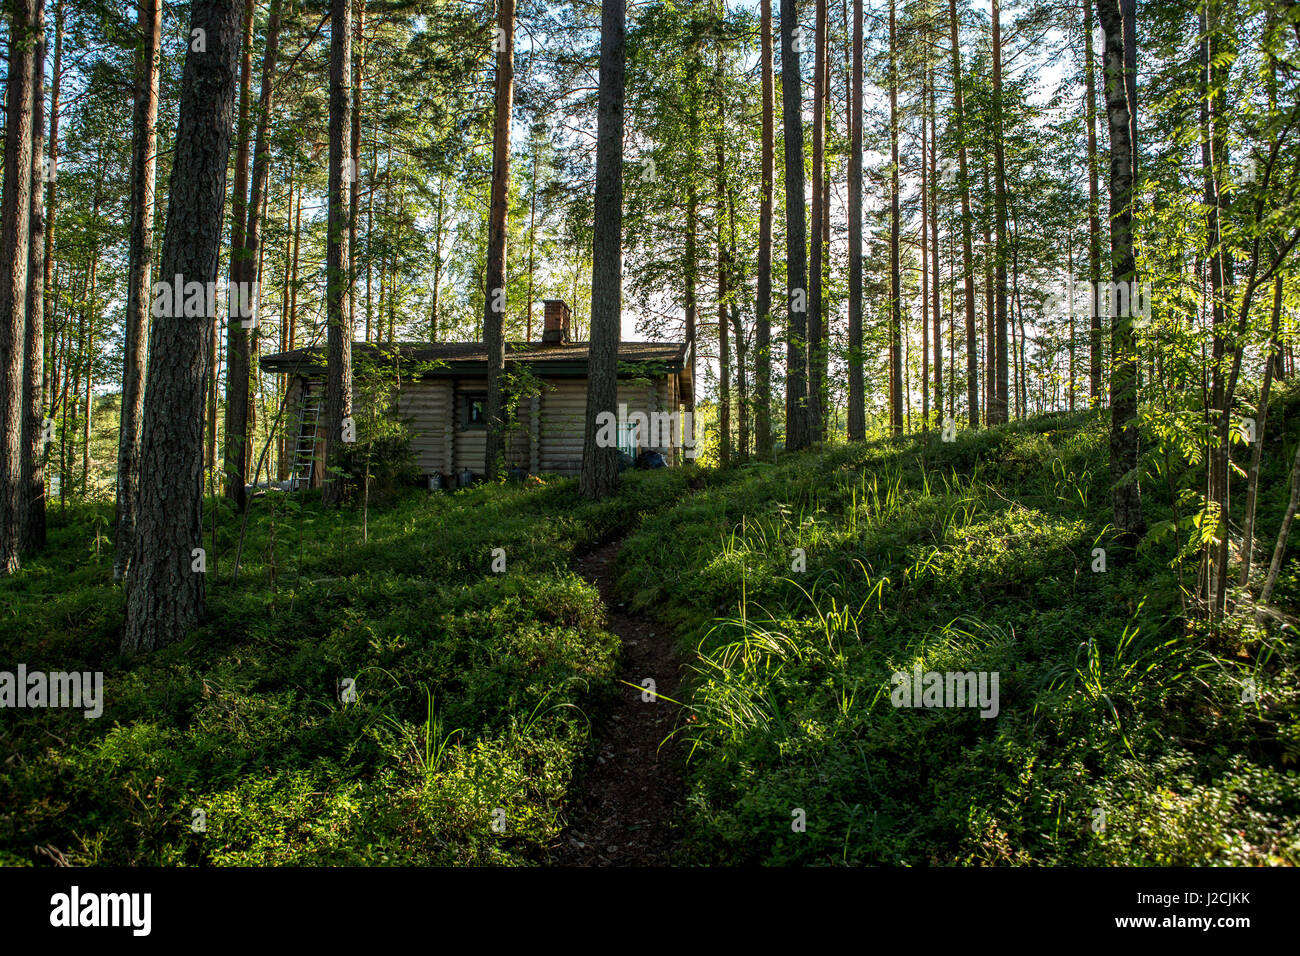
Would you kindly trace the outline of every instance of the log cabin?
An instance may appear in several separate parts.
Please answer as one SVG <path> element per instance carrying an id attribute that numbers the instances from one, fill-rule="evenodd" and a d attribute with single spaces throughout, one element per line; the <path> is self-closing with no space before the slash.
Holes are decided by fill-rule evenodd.
<path id="1" fill-rule="evenodd" d="M 352 343 L 354 371 L 372 362 L 391 372 L 396 388 L 396 412 L 407 426 L 418 469 L 432 487 L 463 483 L 462 475 L 480 476 L 485 470 L 486 437 L 487 357 L 483 343 Z M 586 409 L 589 343 L 570 341 L 570 309 L 563 300 L 545 300 L 542 341 L 506 343 L 505 370 L 533 383 L 508 409 L 505 467 L 535 474 L 577 475 L 581 471 Z M 668 413 L 680 424 L 684 411 L 687 423 L 694 413 L 693 360 L 690 343 L 624 342 L 619 345 L 618 447 L 634 458 L 642 451 L 657 450 L 672 467 L 691 454 L 645 421 L 664 421 Z M 261 357 L 263 370 L 288 376 L 284 417 L 290 487 L 322 484 L 325 425 L 325 347 L 316 345 Z"/>

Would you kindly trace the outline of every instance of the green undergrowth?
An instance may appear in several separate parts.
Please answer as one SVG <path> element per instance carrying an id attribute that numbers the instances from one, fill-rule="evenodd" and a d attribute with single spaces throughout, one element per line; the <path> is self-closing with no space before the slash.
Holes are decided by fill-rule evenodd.
<path id="1" fill-rule="evenodd" d="M 311 495 L 255 499 L 235 579 L 240 520 L 223 502 L 206 530 L 208 614 L 195 632 L 151 655 L 119 655 L 123 595 L 112 581 L 111 512 L 101 505 L 51 511 L 50 548 L 0 585 L 0 670 L 104 671 L 106 706 L 96 721 L 70 710 L 0 710 L 0 863 L 257 865 L 352 864 L 534 864 L 548 861 L 578 768 L 591 766 L 591 729 L 616 685 L 618 640 L 606 631 L 597 591 L 569 570 L 575 553 L 632 530 L 618 562 L 619 582 L 631 609 L 662 620 L 677 634 L 690 672 L 675 733 L 689 759 L 681 862 L 724 864 L 895 865 L 1294 864 L 1300 860 L 1300 703 L 1294 630 L 1241 610 L 1213 630 L 1190 608 L 1197 565 L 1173 561 L 1193 526 L 1183 497 L 1177 512 L 1159 462 L 1148 456 L 1142 491 L 1150 533 L 1135 550 L 1121 545 L 1111 528 L 1105 415 L 1050 415 L 995 429 L 837 445 L 724 471 L 627 473 L 617 496 L 597 504 L 579 498 L 574 481 L 477 487 L 453 494 L 406 493 L 369 509 L 324 510 Z M 1287 471 L 1300 438 L 1300 399 L 1285 387 L 1275 396 L 1265 448 L 1259 526 L 1264 563 L 1288 497 Z M 893 674 L 917 671 L 998 674 L 997 715 L 972 707 L 894 707 Z M 1275 602 L 1284 621 L 1300 606 L 1300 564 L 1293 546 L 1283 566 Z M 1234 529 L 1244 489 L 1234 485 Z"/>
<path id="2" fill-rule="evenodd" d="M 1300 707 L 1294 630 L 1260 627 L 1244 614 L 1212 634 L 1187 611 L 1174 566 L 1174 535 L 1152 536 L 1134 551 L 1120 547 L 1110 526 L 1106 417 L 1083 413 L 1047 416 L 946 441 L 934 434 L 819 450 L 751 466 L 645 523 L 621 552 L 619 582 L 635 608 L 660 614 L 677 628 L 691 669 L 691 689 L 676 730 L 689 755 L 688 860 L 726 864 L 1294 864 L 1300 861 Z M 1000 680 L 996 717 L 970 707 L 895 707 L 892 674 L 996 672 Z M 1293 423 L 1265 447 L 1259 529 L 1269 548 L 1280 523 L 1297 436 L 1295 397 L 1283 397 L 1269 421 Z M 1144 505 L 1152 528 L 1174 517 L 1169 495 L 1148 477 Z M 1293 555 L 1279 591 L 1285 605 L 1296 600 Z"/>
<path id="3" fill-rule="evenodd" d="M 87 720 L 80 709 L 0 711 L 0 863 L 117 865 L 520 864 L 545 859 L 575 767 L 588 750 L 590 711 L 612 683 L 618 644 L 605 629 L 596 590 L 569 570 L 573 554 L 626 530 L 686 492 L 688 476 L 680 471 L 626 474 L 618 496 L 596 504 L 578 498 L 575 481 L 477 487 L 453 494 L 412 493 L 369 510 L 366 542 L 359 510 L 324 511 L 316 499 L 276 494 L 254 500 L 237 582 L 232 575 L 241 522 L 224 502 L 216 515 L 216 545 L 207 533 L 207 617 L 195 632 L 155 653 L 127 659 L 119 654 L 124 593 L 113 583 L 110 509 L 91 505 L 51 511 L 49 548 L 0 586 L 0 670 L 103 671 L 103 716 Z"/>

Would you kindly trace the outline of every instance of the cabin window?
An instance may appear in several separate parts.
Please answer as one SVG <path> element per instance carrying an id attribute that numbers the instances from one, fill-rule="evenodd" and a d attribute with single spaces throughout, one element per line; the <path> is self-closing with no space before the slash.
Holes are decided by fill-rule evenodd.
<path id="1" fill-rule="evenodd" d="M 467 429 L 484 428 L 486 424 L 486 413 L 487 397 L 485 392 L 465 395 L 463 427 Z"/>

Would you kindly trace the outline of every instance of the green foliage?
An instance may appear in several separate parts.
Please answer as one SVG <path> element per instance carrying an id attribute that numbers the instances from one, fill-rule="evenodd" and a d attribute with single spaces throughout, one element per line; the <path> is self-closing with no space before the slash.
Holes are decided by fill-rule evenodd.
<path id="1" fill-rule="evenodd" d="M 637 608 L 654 608 L 679 626 L 694 678 L 678 728 L 690 754 L 689 856 L 701 862 L 787 864 L 1295 864 L 1300 858 L 1300 783 L 1296 762 L 1297 658 L 1290 629 L 1278 634 L 1235 620 L 1230 647 L 1183 616 L 1170 539 L 1127 553 L 1111 539 L 1104 418 L 1083 414 L 1048 416 L 943 442 L 935 435 L 834 448 L 735 471 L 733 478 L 648 521 L 623 550 L 620 580 Z M 921 671 L 998 671 L 1001 711 L 991 720 L 968 708 L 906 709 L 890 705 L 891 673 Z M 1275 499 L 1261 511 L 1263 528 L 1276 528 L 1283 503 Z M 1288 459 L 1269 455 L 1269 476 L 1280 482 Z M 1260 689 L 1257 704 L 1241 701 L 1246 677 Z M 794 809 L 807 812 L 807 833 L 791 830 Z M 1107 551 L 1106 572 L 1093 572 L 1094 547 Z M 1105 830 L 1092 830 L 1095 808 L 1105 810 Z M 1148 502 L 1158 514 L 1171 507 L 1156 494 Z M 795 548 L 805 549 L 806 571 L 796 570 Z"/>
<path id="2" fill-rule="evenodd" d="M 286 494 L 272 510 L 256 500 L 238 584 L 224 576 L 240 527 L 235 513 L 218 504 L 216 541 L 209 549 L 209 617 L 184 640 L 150 656 L 126 660 L 118 654 L 123 598 L 111 581 L 111 546 L 98 558 L 85 547 L 108 512 L 92 505 L 52 513 L 50 549 L 0 586 L 0 658 L 36 669 L 104 671 L 105 711 L 97 721 L 71 710 L 6 710 L 0 734 L 0 851 L 7 862 L 126 865 L 513 864 L 539 860 L 560 826 L 558 813 L 590 734 L 588 714 L 613 682 L 617 640 L 603 630 L 603 610 L 594 589 L 567 569 L 575 552 L 621 531 L 686 491 L 686 477 L 679 471 L 628 474 L 616 497 L 594 504 L 578 497 L 574 481 L 483 487 L 445 495 L 408 493 L 369 517 L 368 541 L 361 542 L 359 513 L 326 511 Z M 506 573 L 491 573 L 492 548 L 507 553 Z M 207 832 L 192 832 L 193 810 L 206 813 Z M 355 702 L 339 695 L 346 678 L 355 681 Z"/>

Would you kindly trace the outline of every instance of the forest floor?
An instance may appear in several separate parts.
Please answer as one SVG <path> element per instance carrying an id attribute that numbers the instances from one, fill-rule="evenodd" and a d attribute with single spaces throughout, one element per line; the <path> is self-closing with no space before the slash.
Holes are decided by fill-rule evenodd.
<path id="1" fill-rule="evenodd" d="M 619 537 L 575 558 L 574 570 L 598 588 L 607 616 L 606 629 L 618 637 L 622 646 L 616 698 L 594 719 L 592 760 L 577 781 L 568 810 L 568 823 L 552 848 L 552 862 L 573 866 L 666 865 L 672 862 L 678 842 L 675 829 L 682 812 L 684 787 L 680 749 L 670 738 L 679 712 L 681 663 L 671 629 L 643 615 L 630 613 L 617 592 L 615 567 L 624 539 Z M 654 700 L 646 701 L 649 689 L 641 683 L 648 678 L 654 680 Z"/>

